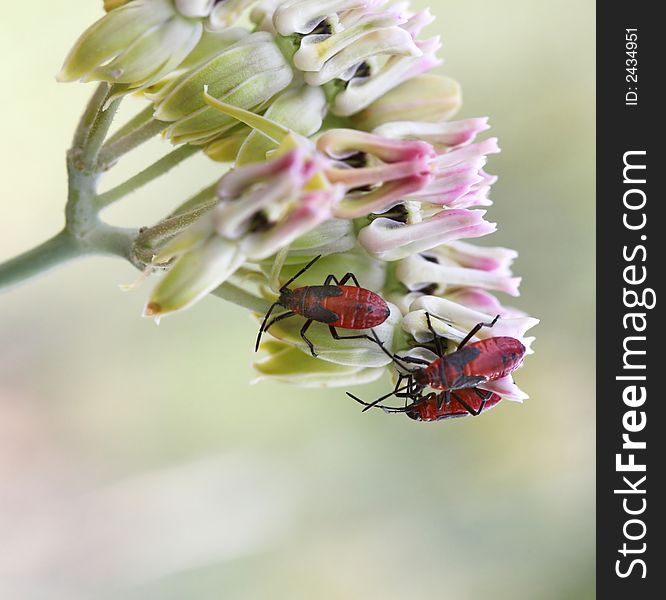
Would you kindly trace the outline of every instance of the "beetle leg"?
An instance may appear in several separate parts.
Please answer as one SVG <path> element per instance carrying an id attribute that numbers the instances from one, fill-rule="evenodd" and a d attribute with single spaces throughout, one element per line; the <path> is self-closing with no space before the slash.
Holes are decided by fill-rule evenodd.
<path id="1" fill-rule="evenodd" d="M 267 332 L 269 328 L 273 326 L 276 323 L 282 320 L 296 315 L 294 314 L 297 314 L 291 311 L 289 311 L 280 315 L 279 315 L 273 319 L 264 327 L 263 332 Z"/>
<path id="2" fill-rule="evenodd" d="M 318 356 L 314 349 L 312 342 L 307 338 L 305 334 L 308 328 L 309 328 L 313 321 L 312 319 L 308 319 L 300 330 L 300 334 L 303 340 L 306 342 L 310 349 L 311 353 L 314 358 Z"/>
<path id="3" fill-rule="evenodd" d="M 396 357 L 405 362 L 416 364 L 428 365 L 432 363 L 424 359 L 420 359 L 415 357 L 405 356 L 397 356 L 396 354 Z"/>
<path id="4" fill-rule="evenodd" d="M 493 327 L 500 317 L 499 313 L 495 317 L 492 322 L 488 323 L 481 322 L 476 324 L 460 343 L 457 348 L 459 349 L 463 348 L 469 341 L 482 327 L 486 327 L 490 328 Z"/>
<path id="5" fill-rule="evenodd" d="M 326 278 L 323 284 L 325 286 L 331 285 L 331 282 L 333 282 L 337 285 L 341 285 L 339 281 L 337 279 L 334 274 L 329 274 Z"/>
<path id="6" fill-rule="evenodd" d="M 343 285 L 350 279 L 353 281 L 356 286 L 360 288 L 361 286 L 356 277 L 352 272 L 347 272 L 342 278 L 338 284 L 339 285 Z"/>
<path id="7" fill-rule="evenodd" d="M 414 372 L 409 369 L 403 364 L 400 363 L 404 362 L 404 358 L 394 354 L 387 350 L 383 343 L 379 338 L 374 329 L 370 329 L 370 331 L 374 340 L 380 347 L 385 354 L 395 363 L 409 373 Z"/>
<path id="8" fill-rule="evenodd" d="M 396 383 L 396 385 L 392 392 L 384 395 L 374 401 L 370 403 L 365 403 L 365 407 L 362 412 L 364 412 L 376 406 L 381 402 L 386 399 L 394 395 L 398 395 L 400 393 L 406 392 L 410 393 L 411 383 L 412 385 L 411 376 L 407 375 L 407 376 L 400 374 Z M 400 389 L 400 385 L 406 377 L 408 379 L 408 383 L 404 388 Z"/>
<path id="9" fill-rule="evenodd" d="M 487 390 L 481 390 L 477 388 L 473 388 L 474 391 L 481 400 L 481 403 L 479 409 L 479 413 L 482 412 L 485 407 L 486 401 L 491 397 L 493 393 Z"/>
<path id="10" fill-rule="evenodd" d="M 398 408 L 381 406 L 379 403 L 388 398 L 394 395 L 399 398 L 403 397 L 413 399 L 412 385 L 411 376 L 401 374 L 398 378 L 396 385 L 393 391 L 379 398 L 371 403 L 368 403 L 348 392 L 346 392 L 347 395 L 364 406 L 363 413 L 371 408 L 376 407 L 393 412 L 403 412 L 403 410 Z M 402 388 L 399 387 L 404 379 L 409 379 L 407 385 Z"/>
<path id="11" fill-rule="evenodd" d="M 329 329 L 333 338 L 337 340 L 352 339 L 367 339 L 373 342 L 373 343 L 377 343 L 375 339 L 370 336 L 366 334 L 361 334 L 344 336 L 340 336 L 337 332 L 335 327 L 329 325 Z"/>
<path id="12" fill-rule="evenodd" d="M 440 357 L 444 356 L 440 338 L 435 331 L 431 322 L 430 315 L 427 311 L 425 314 L 428 327 L 433 336 L 434 341 L 437 355 Z"/>

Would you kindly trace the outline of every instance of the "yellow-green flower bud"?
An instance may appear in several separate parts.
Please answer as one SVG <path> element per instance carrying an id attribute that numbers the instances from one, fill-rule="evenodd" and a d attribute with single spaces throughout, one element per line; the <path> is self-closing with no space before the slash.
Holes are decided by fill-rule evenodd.
<path id="1" fill-rule="evenodd" d="M 243 14 L 256 0 L 225 0 L 215 4 L 211 11 L 208 23 L 209 27 L 215 30 L 223 29 L 231 26 L 237 22 Z"/>
<path id="2" fill-rule="evenodd" d="M 387 122 L 400 121 L 414 121 L 437 122 L 447 120 L 457 112 L 461 105 L 462 101 L 460 85 L 454 80 L 444 76 L 425 74 L 413 78 L 401 84 L 388 92 L 364 109 L 352 116 L 352 121 L 357 127 L 370 131 Z"/>
<path id="3" fill-rule="evenodd" d="M 353 224 L 351 220 L 331 218 L 292 242 L 284 264 L 289 265 L 296 264 L 302 266 L 304 262 L 319 255 L 325 255 L 321 260 L 326 264 L 327 256 L 336 253 L 342 253 L 350 251 L 357 244 Z"/>
<path id="4" fill-rule="evenodd" d="M 104 0 L 104 11 L 109 12 L 126 4 L 132 0 Z"/>
<path id="5" fill-rule="evenodd" d="M 168 75 L 155 84 L 144 90 L 144 96 L 153 103 L 157 105 L 178 85 L 186 78 L 189 73 L 215 57 L 225 48 L 238 42 L 250 34 L 245 29 L 238 27 L 219 31 L 204 31 L 198 44 L 181 64 Z"/>
<path id="6" fill-rule="evenodd" d="M 268 379 L 297 385 L 303 387 L 340 387 L 365 384 L 379 379 L 386 370 L 382 368 L 365 367 L 358 365 L 343 365 L 327 361 L 319 360 L 291 345 L 277 340 L 267 340 L 261 344 L 261 349 L 267 353 L 265 357 L 255 362 L 254 366 L 259 375 L 255 381 L 260 381 Z"/>
<path id="7" fill-rule="evenodd" d="M 235 106 L 250 110 L 263 104 L 288 86 L 294 76 L 291 68 L 276 44 L 272 35 L 266 32 L 258 32 L 249 35 L 231 46 L 225 47 L 214 57 L 181 78 L 158 103 L 154 116 L 158 120 L 173 122 L 166 133 L 174 143 L 185 142 L 206 142 L 237 125 L 237 121 L 206 104 L 203 97 L 204 88 L 213 97 Z"/>
<path id="8" fill-rule="evenodd" d="M 139 88 L 156 82 L 167 75 L 179 65 L 195 47 L 202 35 L 203 27 L 201 20 L 189 19 L 178 12 L 171 0 L 134 0 L 119 6 L 113 5 L 111 10 L 83 33 L 70 52 L 57 79 L 64 82 L 79 80 L 88 81 L 96 80 L 125 85 L 129 88 Z"/>
<path id="9" fill-rule="evenodd" d="M 241 148 L 251 132 L 250 128 L 244 127 L 235 132 L 231 132 L 211 142 L 205 146 L 204 151 L 207 156 L 216 162 L 231 163 L 235 161 Z"/>
<path id="10" fill-rule="evenodd" d="M 240 252 L 237 244 L 218 236 L 212 235 L 203 244 L 179 256 L 170 269 L 154 288 L 144 311 L 144 316 L 158 318 L 170 313 L 188 308 L 221 284 L 244 262 L 245 256 Z"/>

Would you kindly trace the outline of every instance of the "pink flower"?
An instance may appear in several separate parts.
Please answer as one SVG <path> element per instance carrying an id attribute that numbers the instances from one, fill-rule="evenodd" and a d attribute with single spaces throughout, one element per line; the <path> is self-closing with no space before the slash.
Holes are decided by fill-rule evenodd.
<path id="1" fill-rule="evenodd" d="M 323 222 L 332 217 L 332 206 L 343 196 L 344 188 L 338 185 L 327 185 L 318 189 L 307 189 L 307 185 L 320 170 L 322 165 L 318 157 L 302 147 L 298 147 L 274 159 L 237 168 L 226 174 L 220 181 L 218 188 L 219 204 L 211 211 L 215 232 L 229 240 L 237 240 L 246 256 L 254 260 L 266 258 Z"/>
<path id="2" fill-rule="evenodd" d="M 446 242 L 467 238 L 482 237 L 495 231 L 496 225 L 484 220 L 485 211 L 458 209 L 439 211 L 427 220 L 413 223 L 401 222 L 386 218 L 377 218 L 371 224 L 360 231 L 358 238 L 362 246 L 377 257 L 390 261 L 408 257 L 413 254 L 428 250 Z"/>

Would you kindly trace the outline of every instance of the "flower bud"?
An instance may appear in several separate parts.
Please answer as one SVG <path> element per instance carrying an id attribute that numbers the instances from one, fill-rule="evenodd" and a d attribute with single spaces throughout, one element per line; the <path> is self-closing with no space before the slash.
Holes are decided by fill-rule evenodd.
<path id="1" fill-rule="evenodd" d="M 109 12 L 133 0 L 104 0 L 104 4 L 103 7 L 106 12 Z"/>
<path id="2" fill-rule="evenodd" d="M 440 151 L 452 147 L 465 145 L 473 141 L 477 134 L 488 129 L 488 118 L 474 118 L 458 121 L 447 121 L 434 123 L 413 121 L 402 121 L 383 123 L 372 132 L 383 137 L 402 139 L 416 139 L 425 141 L 433 145 Z"/>
<path id="3" fill-rule="evenodd" d="M 486 211 L 460 209 L 442 210 L 428 219 L 419 222 L 405 223 L 386 218 L 378 218 L 360 231 L 358 238 L 361 245 L 372 254 L 388 261 L 398 260 L 435 247 L 446 242 L 467 238 L 481 237 L 495 231 L 496 225 L 483 220 Z"/>
<path id="4" fill-rule="evenodd" d="M 83 33 L 70 52 L 57 79 L 64 82 L 79 80 L 90 81 L 95 80 L 124 85 L 131 89 L 147 86 L 166 76 L 180 64 L 195 47 L 202 35 L 203 27 L 201 21 L 189 19 L 177 12 L 171 0 L 134 0 L 121 6 L 115 7 Z"/>
<path id="5" fill-rule="evenodd" d="M 303 136 L 309 137 L 320 130 L 326 110 L 326 98 L 324 93 L 321 89 L 306 86 L 286 91 L 276 98 L 263 116 Z M 276 149 L 278 144 L 273 141 L 257 130 L 251 132 L 240 150 L 237 161 L 238 166 L 252 162 L 263 161 L 269 151 Z"/>
<path id="6" fill-rule="evenodd" d="M 445 262 L 443 258 L 434 261 L 421 255 L 412 255 L 400 261 L 397 268 L 397 277 L 411 290 L 416 290 L 436 285 L 435 289 L 439 294 L 443 293 L 449 288 L 470 287 L 504 292 L 512 296 L 519 296 L 518 289 L 521 279 L 517 277 L 510 277 L 510 271 L 473 269 L 459 266 L 453 261 Z"/>
<path id="7" fill-rule="evenodd" d="M 329 58 L 324 58 L 329 54 L 334 53 L 334 48 L 325 53 L 314 47 L 315 60 L 309 60 L 301 56 L 307 38 L 302 41 L 301 48 L 294 57 L 296 66 L 310 72 L 305 72 L 305 81 L 310 85 L 315 86 L 322 85 L 336 78 L 347 79 L 361 65 L 370 58 L 378 55 L 405 56 L 421 56 L 421 51 L 415 44 L 410 34 L 399 27 L 386 27 L 365 34 L 352 44 L 338 51 Z M 305 63 L 308 68 L 302 67 L 297 62 Z M 318 42 L 322 45 L 326 42 Z"/>
<path id="8" fill-rule="evenodd" d="M 245 127 L 241 127 L 238 131 L 225 134 L 221 137 L 216 139 L 205 146 L 204 151 L 207 156 L 215 161 L 225 163 L 231 163 L 236 161 L 239 151 L 250 134 L 251 130 Z"/>
<path id="9" fill-rule="evenodd" d="M 345 89 L 336 95 L 330 112 L 338 116 L 351 116 L 366 108 L 400 84 L 441 64 L 441 61 L 434 56 L 440 46 L 438 37 L 432 39 L 417 43 L 422 55 L 418 56 L 403 56 L 395 55 L 390 57 L 377 73 L 371 73 L 366 77 L 357 77 L 351 80 Z"/>
<path id="10" fill-rule="evenodd" d="M 174 0 L 174 3 L 178 11 L 184 16 L 193 18 L 200 17 L 207 17 L 210 13 L 212 8 L 215 3 L 215 0 Z"/>
<path id="11" fill-rule="evenodd" d="M 460 241 L 454 241 L 431 250 L 427 254 L 435 257 L 452 261 L 463 267 L 496 272 L 506 275 L 511 273 L 510 268 L 513 262 L 518 257 L 518 252 L 512 249 L 497 247 L 480 246 Z"/>
<path id="12" fill-rule="evenodd" d="M 501 304 L 495 296 L 488 292 L 480 289 L 472 288 L 460 288 L 445 295 L 446 299 L 466 306 L 474 310 L 485 313 L 495 315 L 499 314 L 503 317 L 524 317 L 528 315 L 525 312 L 512 307 L 508 307 Z"/>
<path id="13" fill-rule="evenodd" d="M 237 244 L 216 236 L 211 236 L 202 244 L 176 258 L 175 262 L 153 290 L 144 311 L 144 316 L 159 318 L 173 312 L 188 308 L 220 285 L 244 262 L 245 258 Z"/>
<path id="14" fill-rule="evenodd" d="M 284 265 L 297 265 L 301 266 L 315 256 L 324 255 L 322 259 L 313 265 L 312 269 L 318 268 L 320 262 L 325 262 L 329 255 L 337 254 L 344 260 L 351 255 L 339 253 L 347 253 L 353 249 L 356 243 L 356 239 L 352 222 L 348 220 L 331 218 L 320 224 L 316 227 L 295 239 L 290 245 Z M 352 253 L 352 263 L 356 253 Z M 303 276 L 308 276 L 310 269 Z"/>
<path id="15" fill-rule="evenodd" d="M 168 75 L 156 83 L 148 87 L 143 92 L 143 96 L 158 106 L 164 98 L 170 94 L 172 90 L 184 80 L 190 72 L 205 64 L 216 56 L 224 49 L 238 42 L 250 34 L 244 29 L 238 27 L 220 31 L 204 31 L 198 44 L 181 64 Z"/>
<path id="16" fill-rule="evenodd" d="M 418 342 L 424 342 L 432 339 L 425 316 L 426 312 L 430 314 L 433 328 L 437 334 L 459 343 L 475 325 L 481 322 L 488 323 L 492 321 L 496 315 L 489 314 L 477 311 L 463 305 L 435 296 L 426 295 L 419 298 L 411 305 L 410 312 L 403 318 L 402 327 Z M 500 318 L 493 327 L 482 327 L 473 339 L 484 339 L 492 337 L 507 336 L 519 340 L 526 348 L 528 354 L 532 353 L 530 346 L 534 338 L 525 336 L 526 331 L 538 324 L 540 320 L 530 317 L 517 317 L 515 318 Z"/>
<path id="17" fill-rule="evenodd" d="M 321 360 L 303 352 L 295 346 L 276 340 L 266 340 L 261 345 L 261 349 L 268 355 L 255 362 L 254 366 L 259 375 L 255 381 L 272 380 L 293 384 L 303 387 L 343 387 L 363 384 L 378 380 L 383 374 L 386 369 L 351 365 L 347 365 Z"/>
<path id="18" fill-rule="evenodd" d="M 436 155 L 429 144 L 419 141 L 410 141 L 394 140 L 377 135 L 349 129 L 331 129 L 317 139 L 317 149 L 336 159 L 344 159 L 359 153 L 370 154 L 384 162 L 393 163 L 412 160 L 424 157 L 430 158 Z"/>
<path id="19" fill-rule="evenodd" d="M 356 8 L 364 7 L 368 4 L 368 0 L 294 0 L 283 2 L 277 6 L 273 16 L 274 25 L 278 33 L 285 36 L 295 33 L 307 34 L 312 32 L 326 16 Z"/>
<path id="20" fill-rule="evenodd" d="M 214 30 L 220 30 L 232 26 L 240 19 L 244 12 L 254 4 L 257 0 L 223 0 L 215 3 L 211 11 L 208 23 L 210 28 Z"/>
<path id="21" fill-rule="evenodd" d="M 369 105 L 352 116 L 352 122 L 358 127 L 364 130 L 373 130 L 385 123 L 400 121 L 410 121 L 437 122 L 446 120 L 457 112 L 461 104 L 461 87 L 454 79 L 438 75 L 424 74 L 412 78 L 387 92 Z"/>
<path id="22" fill-rule="evenodd" d="M 231 46 L 225 47 L 213 58 L 184 76 L 157 105 L 154 117 L 159 120 L 173 122 L 166 134 L 175 142 L 201 142 L 209 140 L 237 124 L 234 119 L 206 104 L 202 94 L 205 87 L 213 98 L 223 98 L 225 102 L 245 109 L 253 109 L 262 104 L 289 85 L 293 77 L 291 68 L 275 43 L 271 35 L 265 32 L 258 32 L 249 35 Z"/>

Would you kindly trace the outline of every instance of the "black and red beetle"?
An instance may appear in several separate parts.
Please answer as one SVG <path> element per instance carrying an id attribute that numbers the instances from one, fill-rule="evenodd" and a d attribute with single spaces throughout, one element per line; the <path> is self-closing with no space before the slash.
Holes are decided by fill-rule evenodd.
<path id="1" fill-rule="evenodd" d="M 270 307 L 264 318 L 256 340 L 255 351 L 258 350 L 262 334 L 277 322 L 296 315 L 305 317 L 306 321 L 300 331 L 301 338 L 308 344 L 313 357 L 317 356 L 312 343 L 305 335 L 313 320 L 328 325 L 332 336 L 336 339 L 368 339 L 374 342 L 378 340 L 366 334 L 343 336 L 338 334 L 336 328 L 358 330 L 371 328 L 381 324 L 389 317 L 390 310 L 387 304 L 381 296 L 361 286 L 353 273 L 348 272 L 339 280 L 330 273 L 326 278 L 323 285 L 315 286 L 305 286 L 289 290 L 289 285 L 311 267 L 322 255 L 318 255 L 300 270 L 280 288 L 278 300 Z M 267 322 L 271 313 L 276 306 L 283 306 L 288 311 Z M 343 285 L 351 279 L 356 286 Z"/>
<path id="2" fill-rule="evenodd" d="M 432 392 L 426 395 L 407 396 L 413 399 L 412 403 L 403 407 L 397 407 L 383 406 L 379 404 L 374 405 L 388 413 L 404 413 L 413 420 L 422 421 L 435 421 L 471 415 L 476 416 L 496 406 L 501 400 L 501 396 L 495 393 L 477 388 L 463 388 L 450 393 L 449 402 L 446 401 L 445 392 Z M 350 396 L 365 406 L 370 405 L 350 394 Z"/>
<path id="3" fill-rule="evenodd" d="M 465 337 L 454 352 L 444 354 L 440 338 L 433 329 L 429 313 L 425 312 L 429 330 L 433 336 L 434 345 L 438 358 L 432 361 L 411 357 L 403 357 L 392 354 L 385 348 L 379 339 L 375 340 L 397 365 L 403 369 L 407 374 L 400 373 L 394 391 L 370 403 L 365 402 L 349 393 L 348 395 L 365 406 L 364 411 L 376 406 L 382 401 L 392 396 L 413 399 L 413 404 L 402 409 L 395 409 L 391 412 L 407 412 L 409 408 L 417 416 L 419 403 L 429 404 L 436 401 L 435 412 L 444 411 L 446 406 L 452 406 L 452 397 L 471 414 L 475 416 L 486 409 L 484 404 L 493 398 L 477 388 L 481 384 L 497 380 L 511 373 L 521 365 L 524 358 L 526 349 L 520 341 L 514 338 L 504 336 L 487 338 L 473 343 L 467 343 L 482 327 L 493 327 L 501 315 L 496 316 L 491 323 L 478 323 Z M 474 394 L 480 395 L 485 402 L 479 409 L 473 408 L 468 401 L 469 397 L 467 393 L 461 394 L 462 390 L 474 390 Z M 423 391 L 427 386 L 442 393 L 423 395 Z M 406 363 L 420 364 L 425 366 L 412 370 L 407 367 Z M 408 383 L 401 387 L 404 380 Z"/>

